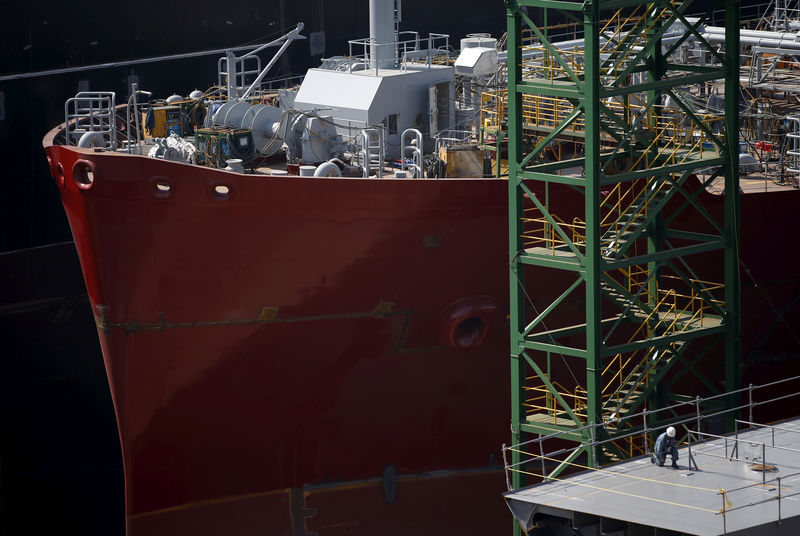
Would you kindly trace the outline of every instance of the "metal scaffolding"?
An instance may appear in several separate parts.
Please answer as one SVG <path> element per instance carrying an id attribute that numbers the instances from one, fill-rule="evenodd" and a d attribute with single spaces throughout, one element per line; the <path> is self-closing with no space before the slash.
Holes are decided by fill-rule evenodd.
<path id="1" fill-rule="evenodd" d="M 585 455 L 591 467 L 648 450 L 646 445 L 628 440 L 612 441 L 615 435 L 627 436 L 639 424 L 625 418 L 653 403 L 680 400 L 676 385 L 687 373 L 714 393 L 721 390 L 704 376 L 704 360 L 724 352 L 724 392 L 739 389 L 738 198 L 739 0 L 720 0 L 702 17 L 686 17 L 691 2 L 620 0 L 506 0 L 508 23 L 508 95 L 484 95 L 484 102 L 496 103 L 493 122 L 507 117 L 509 185 L 509 236 L 512 419 L 513 444 L 521 442 L 526 434 L 566 433 L 562 436 L 578 444 L 566 463 Z M 726 8 L 724 53 L 698 32 L 714 8 Z M 533 21 L 525 8 L 552 20 L 559 16 L 576 24 L 574 39 L 560 40 Z M 725 116 L 713 115 L 697 109 L 685 95 L 724 90 Z M 697 199 L 697 192 L 711 184 L 724 185 L 724 211 L 712 215 Z M 543 280 L 558 288 L 549 304 L 537 307 L 531 298 L 534 276 L 539 290 Z M 596 443 L 595 430 L 610 439 L 601 450 L 586 447 Z M 711 283 L 706 276 L 712 263 L 725 282 Z M 523 475 L 514 472 L 512 488 L 521 488 Z"/>

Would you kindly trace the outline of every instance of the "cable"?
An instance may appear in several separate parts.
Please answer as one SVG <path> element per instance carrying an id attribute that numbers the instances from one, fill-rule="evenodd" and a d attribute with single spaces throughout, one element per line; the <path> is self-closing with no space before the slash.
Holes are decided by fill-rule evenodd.
<path id="1" fill-rule="evenodd" d="M 772 302 L 764 291 L 760 286 L 748 267 L 744 263 L 739 257 L 739 263 L 747 276 L 752 280 L 754 287 L 758 289 L 764 299 L 777 317 L 786 327 L 794 340 L 800 345 L 800 339 L 788 323 L 785 318 Z M 737 244 L 738 242 L 738 234 L 737 236 Z M 738 253 L 738 246 L 737 251 Z"/>
<path id="2" fill-rule="evenodd" d="M 570 374 L 575 382 L 576 386 L 580 386 L 582 384 L 577 379 L 571 368 L 567 362 L 565 356 L 560 352 L 557 353 L 561 358 Z M 518 278 L 518 283 L 522 289 L 525 296 L 531 306 L 538 317 L 540 314 L 533 302 L 529 296 L 521 281 Z M 542 319 L 542 326 L 548 331 L 548 335 L 551 341 L 554 346 L 558 347 L 558 346 L 549 329 L 545 323 L 544 319 Z"/>

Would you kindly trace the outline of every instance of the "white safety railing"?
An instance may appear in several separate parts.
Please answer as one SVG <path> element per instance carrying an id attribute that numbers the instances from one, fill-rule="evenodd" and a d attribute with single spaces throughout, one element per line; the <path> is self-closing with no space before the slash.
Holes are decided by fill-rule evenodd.
<path id="1" fill-rule="evenodd" d="M 436 150 L 437 154 L 442 147 L 447 147 L 453 145 L 457 145 L 470 143 L 474 135 L 473 130 L 454 130 L 450 129 L 448 130 L 442 130 L 435 134 Z"/>
<path id="2" fill-rule="evenodd" d="M 138 84 L 134 83 L 131 86 L 131 94 L 126 109 L 126 128 L 127 142 L 126 144 L 127 152 L 131 154 L 142 154 L 141 144 L 142 136 L 142 129 L 138 96 L 143 95 L 147 97 L 151 97 L 152 93 L 148 91 L 138 90 Z M 135 144 L 133 143 L 132 134 L 133 130 L 131 126 L 135 126 Z M 133 113 L 134 123 L 131 122 L 131 113 Z"/>
<path id="3" fill-rule="evenodd" d="M 348 56 L 351 61 L 348 65 L 349 71 L 374 68 L 377 75 L 379 71 L 377 62 L 373 62 L 373 57 L 381 57 L 381 52 L 386 48 L 392 49 L 393 65 L 406 71 L 411 64 L 421 64 L 431 69 L 436 57 L 443 57 L 443 63 L 449 64 L 451 54 L 448 34 L 431 33 L 427 38 L 421 38 L 418 32 L 400 32 L 413 36 L 411 39 L 401 40 L 377 44 L 373 38 L 365 38 L 348 41 Z"/>
<path id="4" fill-rule="evenodd" d="M 115 92 L 96 92 L 84 91 L 67 100 L 65 104 L 65 126 L 66 144 L 70 145 L 89 146 L 97 147 L 100 142 L 103 149 L 114 150 L 117 146 L 116 129 Z"/>

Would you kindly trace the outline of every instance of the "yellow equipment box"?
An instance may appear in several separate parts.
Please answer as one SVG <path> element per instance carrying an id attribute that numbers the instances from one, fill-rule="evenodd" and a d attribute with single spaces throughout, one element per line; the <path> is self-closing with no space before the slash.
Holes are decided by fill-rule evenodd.
<path id="1" fill-rule="evenodd" d="M 180 105 L 169 105 L 167 106 L 156 106 L 152 107 L 143 113 L 142 119 L 144 127 L 145 135 L 152 138 L 157 137 L 166 137 L 173 133 L 182 136 L 192 134 L 189 130 L 188 120 L 185 119 Z"/>

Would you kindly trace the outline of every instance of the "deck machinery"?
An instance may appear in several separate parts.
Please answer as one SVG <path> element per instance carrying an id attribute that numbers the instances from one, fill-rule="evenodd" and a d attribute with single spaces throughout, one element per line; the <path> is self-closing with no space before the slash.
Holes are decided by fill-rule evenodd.
<path id="1" fill-rule="evenodd" d="M 648 444 L 625 439 L 592 449 L 596 434 L 623 436 L 643 424 L 625 418 L 648 407 L 684 399 L 676 386 L 690 379 L 705 385 L 710 392 L 735 391 L 739 386 L 738 312 L 739 294 L 737 250 L 738 183 L 739 0 L 719 0 L 702 18 L 685 16 L 692 2 L 621 0 L 506 0 L 508 23 L 508 134 L 512 441 L 556 433 L 576 444 L 564 463 L 550 469 L 553 476 L 582 456 L 591 467 L 647 451 Z M 546 268 L 555 282 L 565 282 L 550 305 L 537 307 L 526 288 L 525 268 L 532 266 Z M 562 46 L 530 17 L 550 12 L 576 24 L 582 47 Z M 706 184 L 724 184 L 725 214 L 711 215 L 694 200 L 698 177 Z M 727 94 L 724 117 L 699 111 L 683 96 L 699 88 Z M 568 221 L 559 218 L 556 190 L 566 186 L 584 197 L 585 215 Z M 725 8 L 725 46 L 712 46 L 698 31 L 714 10 Z M 692 269 L 693 257 L 713 254 L 724 263 L 724 282 L 706 281 Z M 711 384 L 701 371 L 709 359 L 723 359 L 710 365 L 724 371 L 724 388 Z M 577 325 L 559 325 L 560 308 L 582 308 L 585 320 Z M 513 490 L 524 486 L 524 471 L 511 471 Z M 680 226 L 685 220 L 702 221 L 702 228 Z M 678 27 L 685 30 L 667 40 L 664 35 Z M 511 468 L 521 456 L 512 449 Z M 721 398 L 730 408 L 737 401 Z"/>

